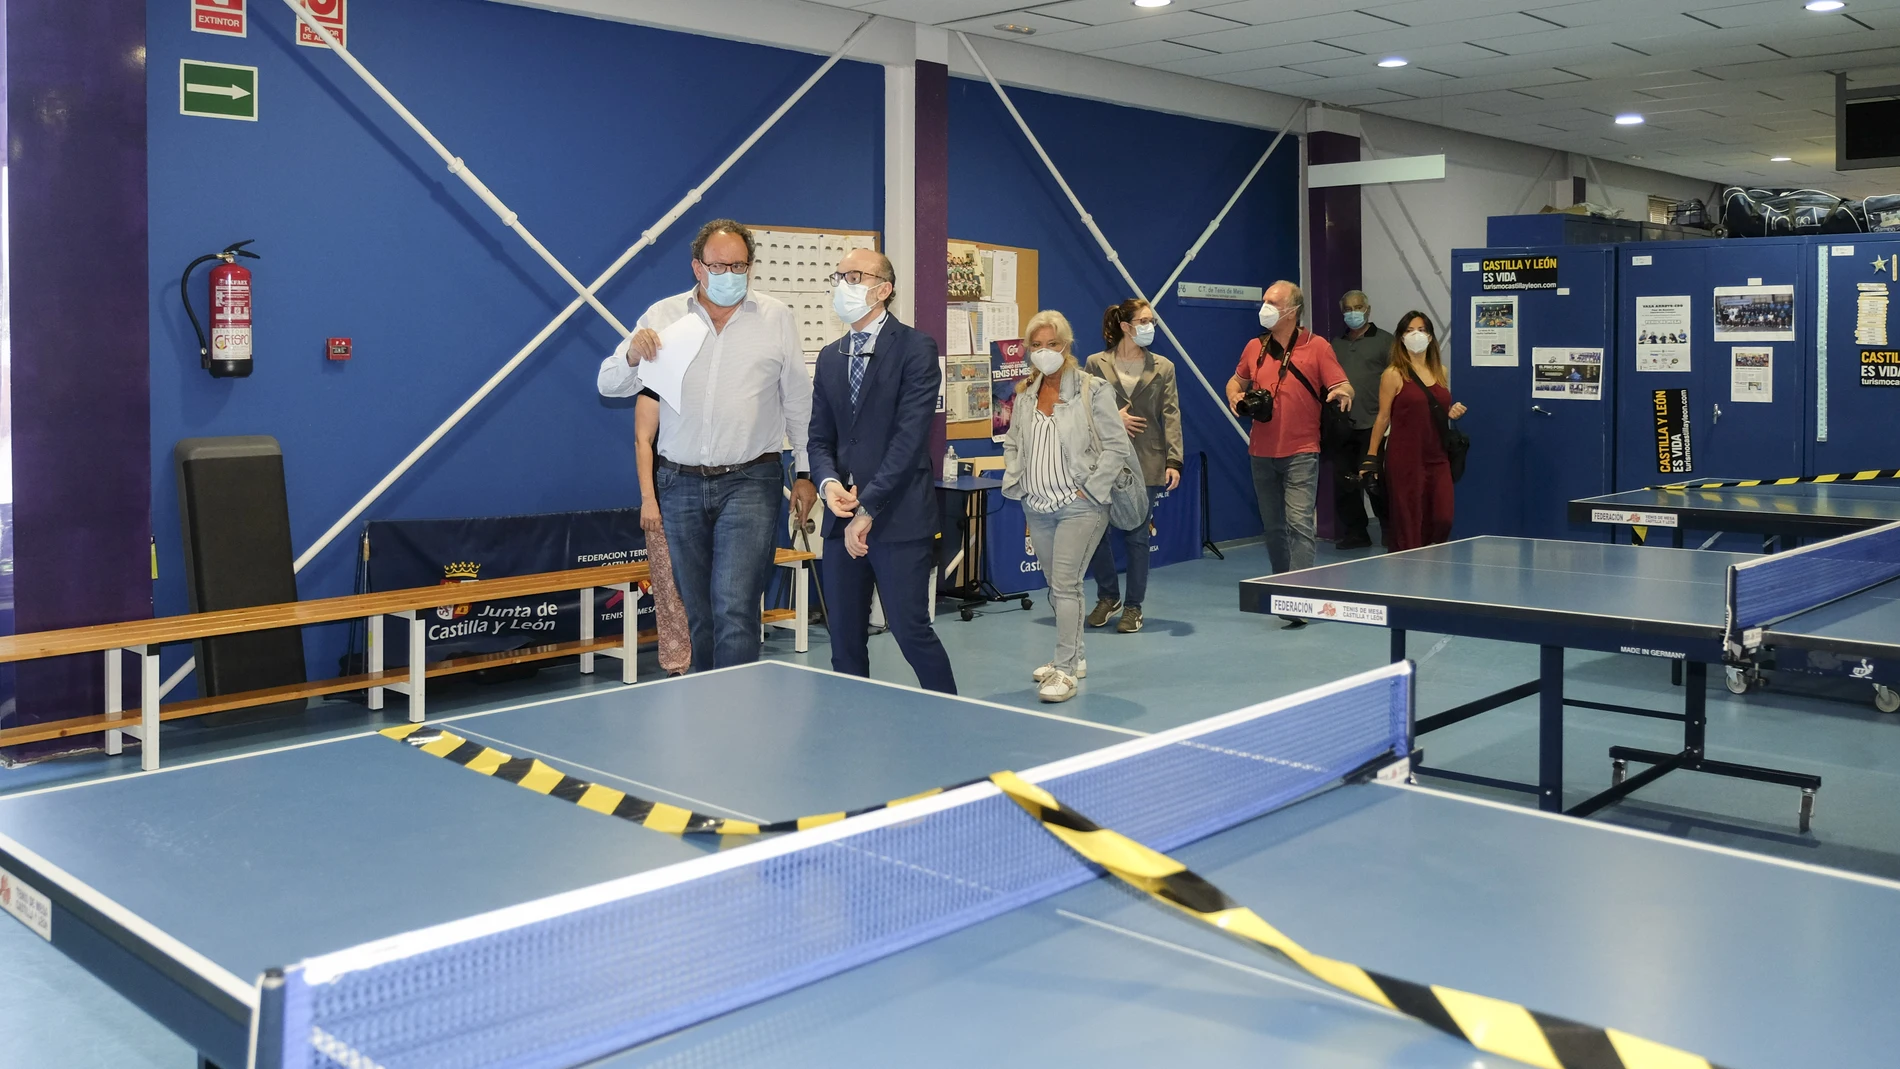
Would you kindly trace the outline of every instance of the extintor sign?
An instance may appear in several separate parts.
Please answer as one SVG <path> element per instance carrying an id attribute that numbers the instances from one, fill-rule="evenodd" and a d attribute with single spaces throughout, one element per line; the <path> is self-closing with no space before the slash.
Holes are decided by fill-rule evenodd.
<path id="1" fill-rule="evenodd" d="M 192 31 L 197 32 L 239 37 L 247 36 L 246 0 L 191 0 Z"/>
<path id="2" fill-rule="evenodd" d="M 342 46 L 347 47 L 346 31 L 347 25 L 346 0 L 302 0 L 302 5 L 319 24 Z M 327 43 L 299 18 L 297 22 L 297 44 L 312 47 L 327 47 Z"/>

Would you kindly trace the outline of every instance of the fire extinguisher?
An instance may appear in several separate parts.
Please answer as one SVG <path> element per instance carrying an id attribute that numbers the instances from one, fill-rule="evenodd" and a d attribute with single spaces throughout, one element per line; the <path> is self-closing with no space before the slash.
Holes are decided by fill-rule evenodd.
<path id="1" fill-rule="evenodd" d="M 244 377 L 251 375 L 253 351 L 251 271 L 236 262 L 237 258 L 260 258 L 257 254 L 244 250 L 255 238 L 230 245 L 221 252 L 200 256 L 188 265 L 181 280 L 181 297 L 200 342 L 201 366 L 215 377 Z M 191 275 L 197 266 L 212 260 L 223 261 L 210 272 L 210 337 L 208 341 L 191 303 L 188 286 Z"/>

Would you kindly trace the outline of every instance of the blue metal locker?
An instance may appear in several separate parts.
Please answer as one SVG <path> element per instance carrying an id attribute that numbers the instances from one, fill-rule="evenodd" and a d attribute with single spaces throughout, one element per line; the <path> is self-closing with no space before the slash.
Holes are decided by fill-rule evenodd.
<path id="1" fill-rule="evenodd" d="M 1806 410 L 1806 441 L 1810 455 L 1806 475 L 1900 467 L 1900 440 L 1894 428 L 1900 417 L 1900 366 L 1888 363 L 1900 349 L 1900 329 L 1891 328 L 1886 302 L 1900 296 L 1900 234 L 1833 235 L 1817 241 L 1807 255 L 1816 282 L 1817 307 L 1825 294 L 1825 325 L 1811 350 L 1809 378 L 1814 384 Z M 1865 324 L 1861 315 L 1863 297 L 1867 298 Z M 1862 352 L 1870 355 L 1863 373 Z M 1818 306 L 1814 322 L 1822 323 Z"/>
<path id="2" fill-rule="evenodd" d="M 1489 534 L 1555 538 L 1601 538 L 1601 532 L 1567 521 L 1568 500 L 1611 492 L 1616 370 L 1610 356 L 1615 305 L 1615 246 L 1568 245 L 1543 247 L 1453 250 L 1452 390 L 1469 410 L 1462 424 L 1472 440 L 1466 473 L 1457 488 L 1455 537 Z M 1580 395 L 1555 399 L 1533 397 L 1535 350 L 1546 347 L 1603 351 L 1599 400 Z M 1515 366 L 1473 365 L 1470 343 L 1476 298 L 1513 296 L 1517 297 Z M 1557 258 L 1556 288 L 1512 291 L 1485 289 L 1484 260 Z"/>

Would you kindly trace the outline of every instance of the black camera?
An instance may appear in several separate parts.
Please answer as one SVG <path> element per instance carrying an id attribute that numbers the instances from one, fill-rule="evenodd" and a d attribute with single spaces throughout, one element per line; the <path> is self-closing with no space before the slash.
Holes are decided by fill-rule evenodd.
<path id="1" fill-rule="evenodd" d="M 1236 407 L 1239 414 L 1255 422 L 1263 423 L 1270 422 L 1273 416 L 1274 398 L 1271 392 L 1263 389 L 1255 388 L 1247 391 L 1240 400 Z"/>

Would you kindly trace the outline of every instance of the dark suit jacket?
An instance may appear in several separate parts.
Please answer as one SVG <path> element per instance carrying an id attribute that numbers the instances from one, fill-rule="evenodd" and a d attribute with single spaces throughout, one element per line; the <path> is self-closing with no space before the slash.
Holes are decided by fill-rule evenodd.
<path id="1" fill-rule="evenodd" d="M 939 523 L 929 444 L 941 379 L 937 345 L 931 337 L 896 320 L 888 316 L 875 340 L 855 415 L 850 398 L 848 336 L 826 346 L 817 359 L 808 442 L 812 480 L 822 487 L 826 479 L 838 479 L 847 489 L 857 484 L 859 502 L 874 517 L 870 538 L 891 541 L 929 538 L 937 534 Z M 820 499 L 826 538 L 841 534 L 844 522 L 830 512 Z"/>

